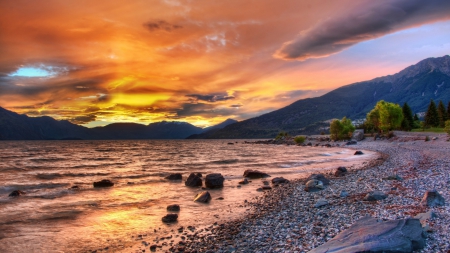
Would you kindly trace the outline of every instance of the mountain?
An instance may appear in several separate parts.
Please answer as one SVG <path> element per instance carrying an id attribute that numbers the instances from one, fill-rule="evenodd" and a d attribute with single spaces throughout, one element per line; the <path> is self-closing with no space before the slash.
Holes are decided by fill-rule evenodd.
<path id="1" fill-rule="evenodd" d="M 203 127 L 203 132 L 205 132 L 215 129 L 221 129 L 227 126 L 238 122 L 237 120 L 232 119 L 228 119 L 216 125 L 204 128 Z"/>
<path id="2" fill-rule="evenodd" d="M 187 139 L 207 139 L 214 134 L 219 130 L 227 126 L 239 122 L 233 119 L 228 119 L 223 122 L 216 125 L 204 128 L 202 133 L 196 134 L 190 135 L 192 136 L 187 137 Z"/>
<path id="3" fill-rule="evenodd" d="M 273 138 L 279 131 L 286 131 L 292 134 L 305 134 L 320 133 L 320 127 L 330 124 L 321 122 L 336 118 L 341 118 L 345 116 L 352 119 L 358 119 L 365 118 L 366 114 L 372 109 L 379 100 L 383 100 L 400 104 L 407 102 L 414 113 L 426 111 L 431 98 L 436 101 L 442 100 L 446 104 L 450 99 L 450 55 L 437 58 L 428 58 L 393 75 L 381 77 L 368 81 L 360 82 L 341 87 L 319 97 L 299 100 L 290 105 L 275 111 L 230 125 L 217 131 L 207 138 Z"/>

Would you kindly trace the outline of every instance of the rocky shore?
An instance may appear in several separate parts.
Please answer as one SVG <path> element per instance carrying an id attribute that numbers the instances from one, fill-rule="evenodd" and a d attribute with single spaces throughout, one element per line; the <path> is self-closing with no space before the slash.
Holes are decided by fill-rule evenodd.
<path id="1" fill-rule="evenodd" d="M 343 175 L 335 176 L 335 170 L 323 172 L 331 182 L 322 191 L 310 192 L 305 191 L 306 179 L 293 180 L 267 191 L 261 196 L 246 200 L 243 204 L 248 210 L 242 218 L 221 224 L 217 223 L 202 229 L 180 227 L 173 235 L 179 240 L 169 242 L 169 247 L 163 251 L 177 252 L 308 252 L 326 243 L 341 232 L 346 231 L 360 219 L 369 216 L 381 221 L 388 221 L 412 218 L 430 211 L 429 216 L 423 215 L 420 221 L 424 231 L 425 247 L 417 252 L 450 252 L 450 204 L 450 143 L 446 134 L 430 134 L 397 132 L 394 138 L 383 140 L 366 139 L 348 147 L 357 150 L 369 150 L 379 152 L 379 157 L 356 168 L 347 168 L 348 172 Z M 422 201 L 424 194 L 430 190 L 436 190 L 447 201 L 443 206 L 425 206 Z M 152 251 L 161 251 L 161 244 L 168 245 L 167 237 L 144 244 Z M 387 197 L 376 201 L 367 201 L 367 195 L 374 192 L 382 194 Z M 424 141 L 427 135 L 431 141 Z"/>

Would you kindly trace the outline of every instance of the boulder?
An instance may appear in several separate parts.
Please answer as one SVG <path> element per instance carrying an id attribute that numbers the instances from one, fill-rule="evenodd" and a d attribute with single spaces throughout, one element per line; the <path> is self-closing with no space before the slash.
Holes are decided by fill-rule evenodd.
<path id="1" fill-rule="evenodd" d="M 352 135 L 352 139 L 357 140 L 355 141 L 360 141 L 364 139 L 365 138 L 364 135 L 364 131 L 363 129 L 359 130 L 360 129 L 356 130 L 355 130 Z"/>
<path id="2" fill-rule="evenodd" d="M 323 199 L 319 199 L 315 204 L 314 207 L 317 208 L 318 208 L 328 205 L 329 203 L 327 200 L 322 198 Z"/>
<path id="3" fill-rule="evenodd" d="M 334 175 L 338 177 L 344 176 L 348 171 L 346 168 L 347 167 L 338 167 L 335 172 Z"/>
<path id="4" fill-rule="evenodd" d="M 282 177 L 276 177 L 271 180 L 273 184 L 280 184 L 289 183 L 289 180 L 286 179 Z"/>
<path id="5" fill-rule="evenodd" d="M 244 180 L 240 181 L 239 184 L 248 184 L 249 182 L 245 177 Z"/>
<path id="6" fill-rule="evenodd" d="M 327 186 L 328 184 L 329 186 L 330 181 L 331 180 L 329 180 L 322 174 L 313 174 L 308 177 L 307 181 L 315 179 L 316 180 L 322 181 L 323 185 Z"/>
<path id="7" fill-rule="evenodd" d="M 185 183 L 185 185 L 191 187 L 195 187 L 202 186 L 202 179 L 195 174 L 196 173 L 191 173 L 187 179 Z"/>
<path id="8" fill-rule="evenodd" d="M 380 191 L 374 191 L 370 192 L 365 196 L 363 200 L 366 201 L 375 201 L 382 200 L 387 198 L 387 195 Z"/>
<path id="9" fill-rule="evenodd" d="M 316 192 L 324 189 L 324 185 L 322 181 L 317 180 L 313 179 L 308 181 L 307 182 L 305 186 L 305 191 L 310 192 Z"/>
<path id="10" fill-rule="evenodd" d="M 165 179 L 172 180 L 182 180 L 182 177 L 181 173 L 174 173 L 170 174 L 171 175 L 165 177 Z"/>
<path id="11" fill-rule="evenodd" d="M 436 191 L 438 190 L 430 190 L 432 191 L 427 191 L 424 195 L 424 196 L 421 202 L 421 205 L 432 207 L 439 206 L 444 206 L 445 204 L 445 199 Z"/>
<path id="12" fill-rule="evenodd" d="M 166 223 L 169 223 L 176 222 L 178 218 L 178 214 L 167 214 L 166 216 L 162 217 L 162 221 Z"/>
<path id="13" fill-rule="evenodd" d="M 110 187 L 114 186 L 114 183 L 109 180 L 104 180 L 106 179 L 99 181 L 98 182 L 94 182 L 93 185 L 95 187 Z"/>
<path id="14" fill-rule="evenodd" d="M 167 207 L 167 211 L 172 211 L 176 212 L 180 211 L 180 205 L 176 204 L 172 204 L 174 205 L 168 205 Z"/>
<path id="15" fill-rule="evenodd" d="M 262 178 L 269 177 L 271 176 L 263 172 L 256 170 L 246 170 L 245 169 L 243 177 L 244 175 L 244 177 L 253 178 Z"/>
<path id="16" fill-rule="evenodd" d="M 195 175 L 201 178 L 202 176 L 202 174 L 198 172 L 194 174 L 197 174 Z"/>
<path id="17" fill-rule="evenodd" d="M 357 151 L 353 154 L 356 155 L 362 155 L 365 154 L 361 151 Z"/>
<path id="18" fill-rule="evenodd" d="M 211 200 L 211 196 L 209 192 L 208 191 L 204 191 L 202 192 L 197 194 L 194 199 L 195 202 L 207 203 Z"/>
<path id="19" fill-rule="evenodd" d="M 18 197 L 27 193 L 24 192 L 19 190 L 16 190 L 12 192 L 7 196 L 12 197 Z"/>
<path id="20" fill-rule="evenodd" d="M 205 182 L 206 187 L 211 188 L 221 188 L 223 187 L 224 177 L 219 173 L 214 173 L 206 175 Z"/>
<path id="21" fill-rule="evenodd" d="M 324 244 L 308 252 L 311 253 L 321 253 L 325 252 L 332 253 L 361 252 L 411 252 L 422 249 L 425 245 L 425 237 L 419 220 L 415 219 L 409 219 L 381 221 L 371 217 L 367 216 L 357 221 L 348 229 L 340 233 L 332 239 Z"/>

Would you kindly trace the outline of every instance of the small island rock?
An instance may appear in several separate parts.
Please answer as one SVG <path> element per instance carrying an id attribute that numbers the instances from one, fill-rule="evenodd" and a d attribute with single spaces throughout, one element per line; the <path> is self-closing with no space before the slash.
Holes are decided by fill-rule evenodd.
<path id="1" fill-rule="evenodd" d="M 221 188 L 223 187 L 224 177 L 219 173 L 214 173 L 206 175 L 205 182 L 206 187 L 211 188 Z"/>
<path id="2" fill-rule="evenodd" d="M 361 151 L 357 151 L 353 154 L 356 155 L 362 155 L 365 154 Z"/>
<path id="3" fill-rule="evenodd" d="M 348 171 L 346 168 L 347 167 L 338 167 L 335 172 L 334 175 L 338 177 L 344 176 Z"/>
<path id="4" fill-rule="evenodd" d="M 191 173 L 187 179 L 185 183 L 185 185 L 191 187 L 195 187 L 202 186 L 202 180 L 197 174 L 193 173 Z"/>
<path id="5" fill-rule="evenodd" d="M 12 197 L 18 197 L 27 193 L 24 192 L 19 190 L 16 190 L 12 192 L 7 196 Z"/>
<path id="6" fill-rule="evenodd" d="M 256 170 L 246 170 L 245 169 L 243 177 L 244 175 L 244 177 L 253 178 L 262 178 L 269 177 L 271 176 L 263 172 Z"/>
<path id="7" fill-rule="evenodd" d="M 106 179 L 99 181 L 98 182 L 94 182 L 93 185 L 95 187 L 110 187 L 114 186 L 114 183 L 112 181 L 108 180 L 104 180 Z"/>
<path id="8" fill-rule="evenodd" d="M 176 211 L 174 212 L 180 211 L 180 205 L 176 204 L 171 205 L 167 206 L 167 211 Z"/>
<path id="9" fill-rule="evenodd" d="M 169 223 L 176 222 L 178 218 L 178 214 L 168 214 L 162 218 L 162 221 L 166 223 Z"/>
<path id="10" fill-rule="evenodd" d="M 173 173 L 168 176 L 164 178 L 166 179 L 171 180 L 182 180 L 182 176 L 181 173 Z"/>

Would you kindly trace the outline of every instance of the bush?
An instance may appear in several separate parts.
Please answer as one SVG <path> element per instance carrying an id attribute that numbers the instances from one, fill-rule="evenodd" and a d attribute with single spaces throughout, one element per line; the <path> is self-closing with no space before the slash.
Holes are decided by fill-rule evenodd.
<path id="1" fill-rule="evenodd" d="M 287 132 L 281 131 L 275 138 L 275 140 L 283 140 L 287 138 L 289 136 Z"/>
<path id="2" fill-rule="evenodd" d="M 298 144 L 303 144 L 305 142 L 306 138 L 305 136 L 296 136 L 294 139 L 294 141 Z"/>
<path id="3" fill-rule="evenodd" d="M 331 122 L 330 127 L 330 138 L 333 140 L 339 140 L 350 139 L 355 128 L 352 124 L 350 119 L 348 119 L 345 117 L 341 120 L 336 119 Z"/>
<path id="4" fill-rule="evenodd" d="M 450 135 L 450 120 L 448 120 L 445 122 L 445 126 L 444 131 L 448 134 Z"/>

